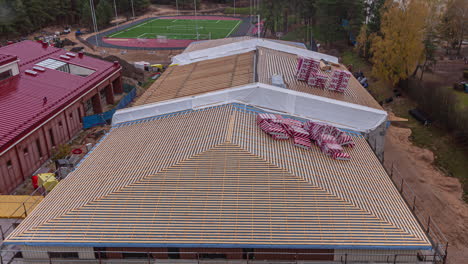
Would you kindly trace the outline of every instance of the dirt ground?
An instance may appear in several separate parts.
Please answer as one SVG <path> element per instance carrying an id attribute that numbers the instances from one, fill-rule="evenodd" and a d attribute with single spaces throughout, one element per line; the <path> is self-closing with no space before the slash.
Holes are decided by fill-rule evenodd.
<path id="1" fill-rule="evenodd" d="M 407 183 L 411 187 L 418 197 L 418 203 L 431 217 L 445 235 L 449 241 L 448 256 L 448 263 L 459 264 L 464 263 L 468 263 L 468 206 L 462 199 L 462 188 L 458 179 L 447 176 L 436 168 L 433 164 L 434 156 L 431 151 L 414 146 L 409 140 L 411 133 L 411 129 L 391 126 L 388 131 L 386 136 L 385 153 L 385 164 L 388 168 L 393 163 Z"/>

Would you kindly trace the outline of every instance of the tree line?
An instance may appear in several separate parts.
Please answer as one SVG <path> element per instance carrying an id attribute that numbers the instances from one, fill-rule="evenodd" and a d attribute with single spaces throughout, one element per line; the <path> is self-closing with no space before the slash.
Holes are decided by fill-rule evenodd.
<path id="1" fill-rule="evenodd" d="M 277 32 L 287 33 L 301 27 L 305 28 L 304 40 L 308 42 L 310 34 L 316 39 L 326 46 L 335 46 L 341 40 L 356 41 L 356 51 L 372 65 L 372 75 L 407 90 L 408 95 L 418 103 L 418 107 L 430 115 L 438 124 L 454 134 L 457 141 L 468 148 L 468 107 L 460 108 L 457 96 L 451 88 L 446 88 L 452 84 L 441 87 L 434 83 L 425 85 L 421 82 L 425 73 L 437 62 L 436 53 L 441 50 L 449 55 L 460 56 L 462 44 L 468 30 L 468 0 L 309 0 L 263 0 L 260 12 L 265 23 L 264 27 L 270 36 L 275 36 Z"/>
<path id="2" fill-rule="evenodd" d="M 91 9 L 89 0 L 0 0 L 0 34 L 5 37 L 17 37 L 22 35 L 31 33 L 44 27 L 59 25 L 74 25 L 79 24 L 88 27 L 91 25 Z M 115 16 L 114 0 L 94 0 L 94 6 L 97 19 L 98 27 L 106 27 Z M 127 17 L 128 18 L 132 16 L 131 0 L 115 0 L 118 15 Z M 135 12 L 143 12 L 150 4 L 150 0 L 133 0 Z"/>
<path id="3" fill-rule="evenodd" d="M 374 10 L 368 23 L 362 25 L 358 39 L 357 52 L 372 63 L 372 74 L 404 89 L 411 98 L 418 104 L 418 108 L 427 113 L 440 127 L 444 128 L 453 135 L 456 140 L 464 149 L 468 151 L 468 107 L 460 106 L 459 97 L 451 88 L 451 82 L 443 85 L 434 82 L 422 81 L 425 72 L 430 71 L 432 66 L 436 66 L 438 50 L 445 50 L 445 54 L 461 57 L 461 48 L 468 29 L 468 0 L 404 0 L 400 1 L 386 0 L 373 0 Z"/>
<path id="4" fill-rule="evenodd" d="M 316 38 L 320 40 L 327 45 L 342 39 L 357 35 L 366 15 L 366 5 L 364 0 L 292 0 L 288 1 L 280 0 L 263 0 L 261 3 L 261 9 L 262 19 L 265 21 L 264 28 L 274 35 L 278 32 L 288 32 L 290 28 L 299 25 L 305 26 L 307 31 L 313 31 Z"/>

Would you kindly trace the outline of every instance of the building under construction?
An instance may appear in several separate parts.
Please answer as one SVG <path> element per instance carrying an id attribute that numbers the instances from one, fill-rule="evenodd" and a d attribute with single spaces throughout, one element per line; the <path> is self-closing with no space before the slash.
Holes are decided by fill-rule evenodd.
<path id="1" fill-rule="evenodd" d="M 415 217 L 382 165 L 373 149 L 378 149 L 384 133 L 387 114 L 352 76 L 344 94 L 317 88 L 297 80 L 297 58 L 304 57 L 327 61 L 333 69 L 320 71 L 327 76 L 344 67 L 338 64 L 337 58 L 306 50 L 293 44 L 260 39 L 239 38 L 193 43 L 185 52 L 173 58 L 174 64 L 139 99 L 134 107 L 116 111 L 112 129 L 70 175 L 59 184 L 13 232 L 6 240 L 5 244 L 20 246 L 24 259 L 104 263 L 128 262 L 155 263 L 160 260 L 189 263 L 215 259 L 217 263 L 293 262 L 348 263 L 379 262 L 416 263 L 427 255 L 439 256 L 433 242 Z M 316 146 L 305 149 L 292 144 L 290 140 L 276 140 L 262 130 L 258 123 L 258 114 L 270 114 L 293 123 L 314 122 L 339 128 L 340 133 L 352 138 L 353 146 L 345 148 L 350 160 L 333 159 Z"/>

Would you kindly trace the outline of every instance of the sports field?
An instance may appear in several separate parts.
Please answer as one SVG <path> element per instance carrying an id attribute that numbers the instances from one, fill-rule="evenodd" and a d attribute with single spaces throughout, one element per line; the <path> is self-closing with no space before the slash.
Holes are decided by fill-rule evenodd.
<path id="1" fill-rule="evenodd" d="M 193 40 L 200 39 L 216 39 L 229 37 L 239 26 L 242 22 L 242 20 L 226 20 L 186 19 L 153 19 L 141 23 L 129 28 L 107 35 L 108 38 L 127 38 L 150 39 L 162 38 L 171 39 L 189 39 Z"/>

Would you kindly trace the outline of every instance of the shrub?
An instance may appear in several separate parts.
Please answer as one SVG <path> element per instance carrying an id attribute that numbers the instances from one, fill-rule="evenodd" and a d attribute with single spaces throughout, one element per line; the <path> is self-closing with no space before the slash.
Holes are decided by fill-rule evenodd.
<path id="1" fill-rule="evenodd" d="M 54 161 L 59 159 L 63 159 L 68 156 L 71 151 L 71 146 L 66 144 L 61 144 L 63 145 L 59 145 L 54 151 L 53 149 L 52 156 L 52 160 L 54 160 Z"/>

